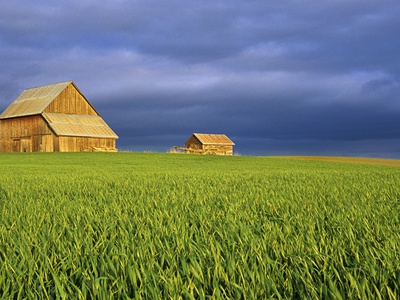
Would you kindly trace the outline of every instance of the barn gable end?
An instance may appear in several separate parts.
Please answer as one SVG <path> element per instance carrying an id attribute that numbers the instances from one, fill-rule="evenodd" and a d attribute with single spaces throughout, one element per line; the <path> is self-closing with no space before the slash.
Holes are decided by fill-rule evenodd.
<path id="1" fill-rule="evenodd" d="M 59 152 L 98 151 L 116 151 L 116 141 L 118 137 L 104 121 L 89 102 L 78 89 L 73 82 L 69 81 L 25 90 L 0 116 L 0 152 Z"/>
<path id="2" fill-rule="evenodd" d="M 55 97 L 53 101 L 42 111 L 45 113 L 61 113 L 66 114 L 89 115 L 99 115 L 97 112 L 89 102 L 72 82 L 66 86 L 64 90 Z"/>

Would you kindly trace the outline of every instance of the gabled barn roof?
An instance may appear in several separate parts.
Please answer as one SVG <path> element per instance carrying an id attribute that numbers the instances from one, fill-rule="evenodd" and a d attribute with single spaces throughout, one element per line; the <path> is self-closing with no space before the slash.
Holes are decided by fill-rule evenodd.
<path id="1" fill-rule="evenodd" d="M 0 120 L 21 117 L 39 115 L 43 117 L 50 127 L 57 136 L 72 136 L 119 139 L 118 137 L 104 121 L 90 103 L 79 90 L 72 81 L 68 81 L 59 83 L 43 86 L 26 89 L 21 94 L 0 116 Z M 67 114 L 63 113 L 45 113 L 46 108 L 71 84 L 94 111 L 98 115 Z"/>
<path id="2" fill-rule="evenodd" d="M 195 133 L 191 136 L 193 136 L 198 139 L 201 144 L 206 145 L 236 145 L 224 134 L 207 134 Z M 187 141 L 188 142 L 190 139 Z"/>
<path id="3" fill-rule="evenodd" d="M 26 89 L 22 92 L 16 100 L 0 115 L 0 119 L 4 119 L 9 118 L 25 116 L 36 115 L 41 114 L 46 108 L 62 91 L 68 87 L 71 83 L 79 93 L 84 97 L 82 94 L 72 81 L 64 82 L 48 85 Z M 85 98 L 91 107 L 95 110 L 91 105 L 87 99 Z"/>

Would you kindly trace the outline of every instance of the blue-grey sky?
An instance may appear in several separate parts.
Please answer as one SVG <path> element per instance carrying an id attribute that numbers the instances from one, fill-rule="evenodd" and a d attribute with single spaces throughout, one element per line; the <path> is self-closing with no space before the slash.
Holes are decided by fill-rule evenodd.
<path id="1" fill-rule="evenodd" d="M 235 152 L 244 155 L 345 155 L 400 158 L 400 4 L 399 0 L 367 1 L 344 0 L 314 1 L 251 0 L 247 1 L 224 0 L 202 1 L 154 0 L 138 1 L 118 0 L 102 2 L 92 0 L 38 1 L 17 0 L 11 1 L 0 0 L 0 111 L 4 110 L 25 88 L 72 80 L 120 138 L 116 144 L 121 150 L 144 151 L 166 151 L 174 145 L 183 145 L 192 133 L 225 133 L 236 143 Z"/>

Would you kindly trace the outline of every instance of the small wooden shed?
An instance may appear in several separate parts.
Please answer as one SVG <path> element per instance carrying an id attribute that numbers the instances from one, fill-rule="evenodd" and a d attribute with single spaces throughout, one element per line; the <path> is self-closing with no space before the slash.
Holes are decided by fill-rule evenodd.
<path id="1" fill-rule="evenodd" d="M 216 155 L 233 155 L 233 147 L 235 144 L 224 134 L 211 134 L 197 133 L 193 133 L 192 135 L 185 143 L 186 148 L 183 149 L 187 153 L 207 154 Z"/>
<path id="2" fill-rule="evenodd" d="M 70 152 L 93 151 L 116 151 L 116 141 L 118 137 L 104 121 L 97 112 L 72 81 L 71 81 L 26 89 L 0 116 L 0 152 Z"/>

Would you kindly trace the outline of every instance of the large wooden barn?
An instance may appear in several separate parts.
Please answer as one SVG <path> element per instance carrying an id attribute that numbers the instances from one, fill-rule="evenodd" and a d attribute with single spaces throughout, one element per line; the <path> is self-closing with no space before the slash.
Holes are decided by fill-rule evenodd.
<path id="1" fill-rule="evenodd" d="M 224 134 L 211 134 L 193 133 L 191 137 L 185 142 L 185 148 L 179 147 L 175 147 L 179 150 L 183 150 L 186 153 L 206 154 L 217 155 L 233 155 L 233 147 L 235 144 Z"/>
<path id="2" fill-rule="evenodd" d="M 118 137 L 104 121 L 95 109 L 78 89 L 72 81 L 25 89 L 20 96 L 0 115 L 0 152 L 70 152 L 93 151 L 116 151 L 116 141 Z"/>

